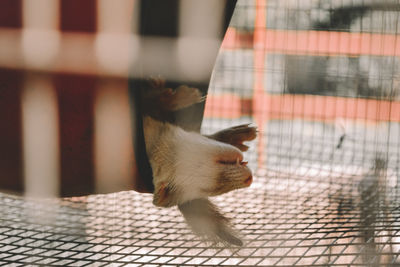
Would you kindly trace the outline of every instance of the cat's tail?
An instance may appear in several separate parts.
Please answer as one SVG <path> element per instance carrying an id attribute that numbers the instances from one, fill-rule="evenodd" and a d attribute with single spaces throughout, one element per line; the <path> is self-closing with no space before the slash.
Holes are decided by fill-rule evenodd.
<path id="1" fill-rule="evenodd" d="M 243 244 L 242 240 L 238 237 L 236 232 L 232 227 L 228 218 L 224 216 L 212 202 L 205 198 L 191 200 L 179 205 L 178 206 L 186 221 L 193 231 L 200 236 L 217 243 L 221 243 L 228 245 L 242 246 Z"/>

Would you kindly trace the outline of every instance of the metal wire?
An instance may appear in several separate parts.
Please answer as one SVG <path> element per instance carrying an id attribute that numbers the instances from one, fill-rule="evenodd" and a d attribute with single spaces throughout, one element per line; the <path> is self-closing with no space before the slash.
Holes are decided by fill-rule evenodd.
<path id="1" fill-rule="evenodd" d="M 150 195 L 128 192 L 69 199 L 40 201 L 1 194 L 0 263 L 4 265 L 24 265 L 67 266 L 169 266 L 212 266 L 216 265 L 239 266 L 366 266 L 363 256 L 379 259 L 381 264 L 399 263 L 400 257 L 400 211 L 394 188 L 386 188 L 386 194 L 377 197 L 378 191 L 385 188 L 376 187 L 376 192 L 370 195 L 368 200 L 362 199 L 360 188 L 361 176 L 337 177 L 333 186 L 326 178 L 316 179 L 265 171 L 251 189 L 233 192 L 215 199 L 243 235 L 246 245 L 241 249 L 234 248 L 228 249 L 210 245 L 198 240 L 187 228 L 177 209 L 160 209 L 153 206 Z M 364 231 L 372 231 L 374 239 L 364 240 Z M 373 214 L 373 221 L 366 223 Z"/>

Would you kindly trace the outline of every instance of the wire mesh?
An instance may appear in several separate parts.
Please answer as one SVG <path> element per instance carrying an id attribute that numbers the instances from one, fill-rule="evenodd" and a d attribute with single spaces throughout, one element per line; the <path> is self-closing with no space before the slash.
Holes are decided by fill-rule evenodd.
<path id="1" fill-rule="evenodd" d="M 254 183 L 250 188 L 229 193 L 214 199 L 242 235 L 246 245 L 242 248 L 226 248 L 203 242 L 188 229 L 180 213 L 175 209 L 154 208 L 150 195 L 128 192 L 54 200 L 38 200 L 0 194 L 0 265 L 11 266 L 199 266 L 400 266 L 400 260 L 400 126 L 398 41 L 399 1 L 272 1 L 239 1 L 231 25 L 235 42 L 225 42 L 216 65 L 208 98 L 203 130 L 206 134 L 236 124 L 251 122 L 259 127 L 259 138 L 252 144 L 245 156 L 255 173 Z"/>
<path id="2" fill-rule="evenodd" d="M 225 213 L 232 218 L 235 225 L 242 233 L 246 244 L 244 248 L 224 248 L 204 243 L 192 234 L 176 209 L 161 209 L 153 206 L 150 195 L 128 192 L 68 199 L 41 201 L 1 195 L 0 264 L 13 265 L 81 266 L 196 266 L 302 266 L 306 265 L 323 266 L 365 266 L 365 257 L 369 257 L 369 261 L 389 265 L 399 262 L 400 236 L 400 218 L 399 203 L 395 193 L 396 188 L 388 186 L 384 195 L 379 193 L 384 187 L 374 187 L 373 193 L 363 198 L 360 183 L 362 176 L 338 176 L 333 183 L 326 177 L 305 179 L 305 175 L 271 173 L 260 173 L 255 185 L 251 189 L 233 192 L 215 199 Z M 365 240 L 365 231 L 371 231 L 370 238 Z"/>

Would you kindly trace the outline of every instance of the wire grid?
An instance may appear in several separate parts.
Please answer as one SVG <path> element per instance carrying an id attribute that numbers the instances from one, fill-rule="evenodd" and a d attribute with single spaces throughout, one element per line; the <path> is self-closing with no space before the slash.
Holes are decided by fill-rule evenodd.
<path id="1" fill-rule="evenodd" d="M 150 195 L 128 192 L 58 200 L 41 200 L 27 199 L 1 194 L 0 264 L 10 266 L 42 265 L 49 266 L 208 266 L 302 266 L 306 265 L 321 266 L 366 266 L 365 257 L 370 261 L 394 266 L 400 262 L 400 215 L 399 202 L 394 188 L 387 187 L 385 196 L 378 197 L 378 189 L 365 200 L 361 199 L 359 182 L 362 177 L 335 177 L 334 183 L 325 177 L 318 179 L 307 179 L 303 176 L 270 172 L 258 174 L 257 181 L 252 188 L 237 191 L 215 198 L 222 211 L 230 217 L 243 236 L 246 244 L 244 248 L 224 248 L 204 243 L 192 234 L 185 224 L 177 209 L 161 209 L 153 206 Z M 365 231 L 373 231 L 374 239 L 364 240 Z M 367 219 L 373 215 L 373 222 Z"/>
<path id="2" fill-rule="evenodd" d="M 211 115 L 219 111 L 214 109 L 204 122 L 203 132 L 211 132 L 236 124 L 252 122 L 261 128 L 259 139 L 252 143 L 245 157 L 256 174 L 252 187 L 216 197 L 215 201 L 242 234 L 245 241 L 244 248 L 224 248 L 203 242 L 191 233 L 177 209 L 162 209 L 152 206 L 150 195 L 129 192 L 56 200 L 35 200 L 0 194 L 0 264 L 8 266 L 42 265 L 47 266 L 302 266 L 400 266 L 400 208 L 399 197 L 400 137 L 399 122 L 387 120 L 355 120 L 343 118 L 335 119 L 324 117 L 302 117 L 284 109 L 282 103 L 282 109 L 270 113 L 262 123 L 253 114 L 263 112 L 255 108 L 247 115 L 225 118 Z M 385 55 L 346 55 L 334 56 L 309 52 L 297 55 L 292 51 L 267 51 L 263 69 L 257 69 L 252 49 L 247 46 L 222 51 L 216 66 L 209 97 L 227 94 L 229 104 L 238 96 L 242 100 L 254 98 L 255 71 L 262 71 L 264 93 L 281 96 L 288 94 L 315 95 L 327 95 L 337 97 L 355 97 L 359 99 L 398 100 L 398 58 Z M 398 34 L 398 11 L 379 10 L 360 17 L 347 25 L 335 25 L 327 19 L 336 9 L 376 3 L 372 1 L 300 1 L 269 1 L 262 7 L 267 9 L 266 24 L 268 28 L 280 30 L 327 30 L 364 33 Z M 232 24 L 237 30 L 252 33 L 255 29 L 255 1 L 239 1 Z M 374 163 L 378 157 L 387 163 L 378 173 Z M 315 87 L 320 76 L 326 78 Z M 318 23 L 311 23 L 314 17 Z"/>
<path id="3" fill-rule="evenodd" d="M 252 123 L 260 128 L 260 138 L 251 147 L 247 157 L 257 157 L 254 169 L 265 168 L 281 171 L 306 169 L 313 173 L 329 171 L 336 174 L 362 173 L 371 168 L 375 157 L 385 158 L 388 168 L 397 175 L 400 171 L 400 125 L 399 121 L 400 71 L 398 40 L 400 21 L 400 1 L 351 0 L 335 1 L 312 0 L 256 1 L 257 7 L 253 1 L 243 0 L 238 2 L 231 24 L 237 32 L 236 40 L 245 40 L 246 33 L 252 37 L 260 35 L 258 43 L 248 47 L 245 42 L 229 46 L 220 53 L 213 76 L 210 95 L 220 97 L 220 104 L 210 106 L 203 128 L 204 132 L 210 133 L 237 123 Z M 237 112 L 230 118 L 226 114 L 236 108 Z M 255 24 L 257 16 L 262 23 Z M 264 108 L 275 105 L 275 109 Z M 261 103 L 256 98 L 265 99 Z"/>

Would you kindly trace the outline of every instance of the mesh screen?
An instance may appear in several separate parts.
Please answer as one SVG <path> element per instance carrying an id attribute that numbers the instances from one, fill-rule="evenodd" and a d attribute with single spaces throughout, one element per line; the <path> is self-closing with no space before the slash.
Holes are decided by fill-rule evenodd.
<path id="1" fill-rule="evenodd" d="M 263 266 L 400 266 L 400 207 L 399 203 L 400 155 L 400 104 L 399 61 L 400 49 L 398 37 L 399 19 L 399 1 L 369 1 L 365 0 L 319 1 L 242 1 L 238 2 L 230 29 L 216 64 L 206 106 L 203 133 L 209 133 L 235 124 L 252 123 L 259 128 L 259 136 L 245 156 L 255 173 L 254 183 L 250 188 L 229 193 L 215 198 L 215 202 L 241 232 L 245 243 L 243 248 L 224 248 L 203 242 L 190 232 L 177 209 L 162 209 L 152 206 L 150 195 L 128 192 L 55 200 L 36 200 L 0 194 L 0 264 L 10 266 L 40 265 L 49 266 Z"/>
<path id="2" fill-rule="evenodd" d="M 243 248 L 224 248 L 204 243 L 190 232 L 177 209 L 160 209 L 153 206 L 151 196 L 132 192 L 126 192 L 69 199 L 41 201 L 1 195 L 0 263 L 6 265 L 12 263 L 57 266 L 203 266 L 292 266 L 296 265 L 335 266 L 364 266 L 368 263 L 394 265 L 399 261 L 400 237 L 400 210 L 395 187 L 360 186 L 361 176 L 310 177 L 272 172 L 258 173 L 257 181 L 251 188 L 218 197 L 214 199 L 242 233 L 245 243 Z"/>

